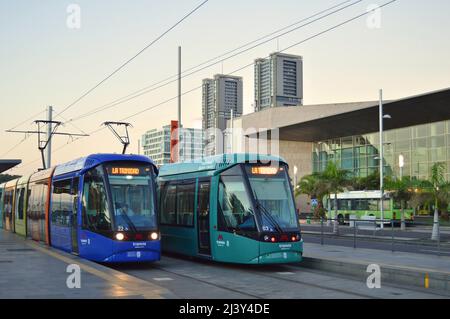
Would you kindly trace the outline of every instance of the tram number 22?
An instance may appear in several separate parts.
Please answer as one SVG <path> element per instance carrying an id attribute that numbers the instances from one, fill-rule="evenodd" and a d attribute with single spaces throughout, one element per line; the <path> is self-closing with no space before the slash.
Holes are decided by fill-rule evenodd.
<path id="1" fill-rule="evenodd" d="M 256 314 L 269 314 L 269 304 L 224 304 L 223 314 L 231 316 L 237 314 L 249 314 L 247 313 Z"/>

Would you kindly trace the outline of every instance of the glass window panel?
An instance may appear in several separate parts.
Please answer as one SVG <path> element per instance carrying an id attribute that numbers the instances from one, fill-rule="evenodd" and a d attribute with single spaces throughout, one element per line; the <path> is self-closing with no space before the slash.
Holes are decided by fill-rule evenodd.
<path id="1" fill-rule="evenodd" d="M 430 148 L 443 147 L 445 146 L 445 136 L 432 136 L 434 137 L 430 137 L 428 141 L 428 144 Z"/>
<path id="2" fill-rule="evenodd" d="M 346 170 L 350 170 L 354 168 L 353 158 L 343 158 L 341 162 L 341 168 Z"/>
<path id="3" fill-rule="evenodd" d="M 352 148 L 353 146 L 353 138 L 351 137 L 345 137 L 347 138 L 342 138 L 342 148 Z"/>
<path id="4" fill-rule="evenodd" d="M 368 155 L 378 155 L 378 148 L 372 145 L 371 145 L 367 147 L 367 151 Z"/>
<path id="5" fill-rule="evenodd" d="M 429 125 L 426 124 L 424 125 L 417 126 L 412 128 L 412 136 L 415 138 L 427 137 L 430 135 L 429 132 Z"/>
<path id="6" fill-rule="evenodd" d="M 350 158 L 353 157 L 353 148 L 345 148 L 347 149 L 342 149 L 341 153 L 342 155 L 342 159 Z"/>
<path id="7" fill-rule="evenodd" d="M 395 139 L 395 130 L 392 130 L 388 131 L 384 131 L 384 142 L 393 142 Z"/>
<path id="8" fill-rule="evenodd" d="M 431 136 L 441 135 L 445 134 L 446 128 L 446 122 L 437 122 L 439 123 L 434 123 L 430 124 L 431 134 Z"/>
<path id="9" fill-rule="evenodd" d="M 446 155 L 445 148 L 438 148 L 434 149 L 431 149 L 430 152 L 430 161 L 432 162 L 436 162 L 445 161 L 446 159 Z"/>
<path id="10" fill-rule="evenodd" d="M 412 145 L 414 149 L 421 148 L 427 148 L 427 139 L 425 138 L 419 138 L 421 139 L 417 139 L 413 140 L 413 141 Z"/>
<path id="11" fill-rule="evenodd" d="M 411 141 L 409 140 L 403 140 L 405 141 L 400 141 L 395 143 L 395 151 L 398 152 L 403 152 L 410 151 L 411 145 Z"/>
<path id="12" fill-rule="evenodd" d="M 404 128 L 396 130 L 396 139 L 397 141 L 410 140 L 411 138 L 411 128 Z"/>

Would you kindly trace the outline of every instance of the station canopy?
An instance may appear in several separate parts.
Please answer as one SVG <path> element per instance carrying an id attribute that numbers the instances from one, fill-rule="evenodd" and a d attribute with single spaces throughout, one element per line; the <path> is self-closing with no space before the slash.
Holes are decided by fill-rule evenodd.
<path id="1" fill-rule="evenodd" d="M 23 161 L 20 160 L 0 160 L 0 174 L 18 165 Z"/>

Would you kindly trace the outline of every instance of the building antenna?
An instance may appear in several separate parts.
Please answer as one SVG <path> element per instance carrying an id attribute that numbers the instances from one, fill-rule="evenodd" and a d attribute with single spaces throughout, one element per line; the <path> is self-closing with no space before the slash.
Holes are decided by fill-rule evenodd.
<path id="1" fill-rule="evenodd" d="M 45 156 L 45 151 L 50 144 L 54 135 L 61 135 L 73 137 L 75 136 L 80 137 L 90 136 L 86 134 L 78 134 L 62 132 L 56 132 L 59 127 L 63 125 L 63 123 L 58 121 L 48 120 L 37 120 L 33 122 L 38 126 L 36 131 L 8 130 L 5 132 L 12 133 L 21 133 L 26 135 L 33 134 L 37 134 L 38 138 L 38 148 L 41 154 L 42 162 L 42 169 L 46 169 L 51 165 L 49 156 L 50 152 L 47 153 L 47 163 Z"/>
<path id="2" fill-rule="evenodd" d="M 133 127 L 130 123 L 126 122 L 117 122 L 107 121 L 109 122 L 104 122 L 103 125 L 108 127 L 111 131 L 119 140 L 122 143 L 123 147 L 122 154 L 125 154 L 128 146 L 129 146 L 130 142 L 129 132 L 128 131 L 128 127 Z M 122 125 L 124 128 L 124 134 L 120 134 L 117 129 L 121 127 Z M 114 127 L 115 125 L 117 128 L 116 130 Z"/>

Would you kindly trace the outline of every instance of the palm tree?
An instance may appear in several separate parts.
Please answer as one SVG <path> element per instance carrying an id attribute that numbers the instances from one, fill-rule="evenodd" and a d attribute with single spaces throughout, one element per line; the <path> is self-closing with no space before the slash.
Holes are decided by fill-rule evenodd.
<path id="1" fill-rule="evenodd" d="M 439 240 L 439 215 L 440 201 L 446 197 L 448 193 L 449 188 L 449 184 L 445 180 L 445 164 L 441 162 L 439 163 L 435 163 L 431 168 L 431 175 L 430 182 L 432 187 L 429 189 L 434 201 L 434 220 L 432 234 L 432 240 Z"/>
<path id="2" fill-rule="evenodd" d="M 340 169 L 337 166 L 334 162 L 329 162 L 325 170 L 321 173 L 321 177 L 327 185 L 327 192 L 329 195 L 334 194 L 335 198 L 334 199 L 334 208 L 335 212 L 334 215 L 334 219 L 333 232 L 336 233 L 339 231 L 337 218 L 338 212 L 338 207 L 337 194 L 344 191 L 344 187 L 349 183 L 348 176 L 348 171 Z"/>
<path id="3" fill-rule="evenodd" d="M 295 190 L 295 196 L 298 196 L 302 194 L 308 195 L 311 199 L 315 197 L 318 201 L 318 205 L 314 209 L 314 217 L 319 218 L 323 217 L 324 215 L 323 202 L 323 198 L 326 194 L 326 186 L 324 182 L 321 178 L 320 174 L 316 173 L 302 177 L 297 186 Z"/>
<path id="4" fill-rule="evenodd" d="M 400 179 L 387 179 L 385 189 L 392 192 L 394 199 L 400 201 L 401 209 L 401 230 L 405 230 L 406 228 L 404 214 L 404 209 L 408 201 L 410 201 L 413 195 L 413 189 L 414 184 L 410 177 L 403 177 Z"/>

